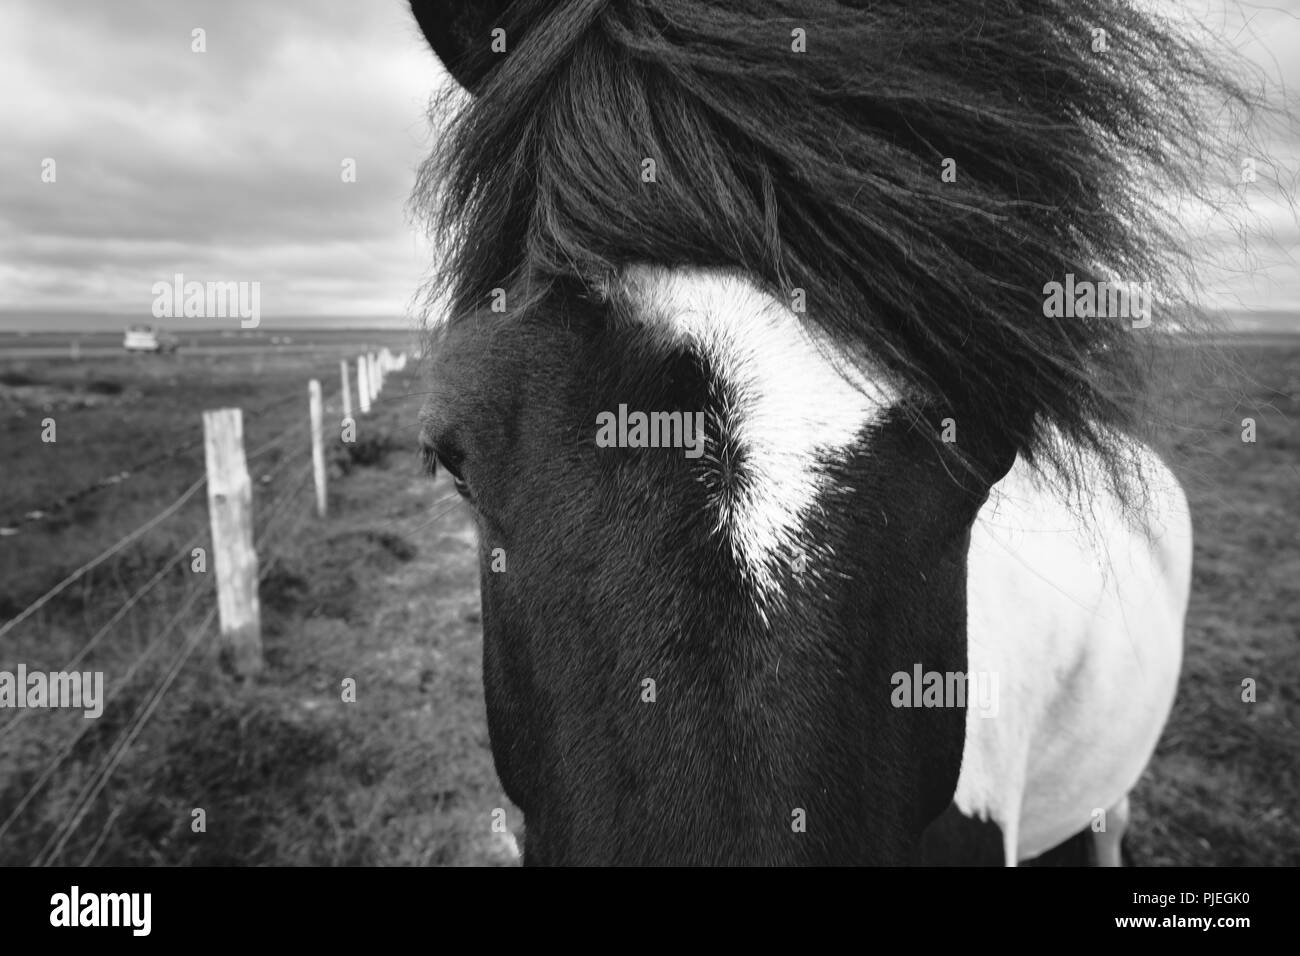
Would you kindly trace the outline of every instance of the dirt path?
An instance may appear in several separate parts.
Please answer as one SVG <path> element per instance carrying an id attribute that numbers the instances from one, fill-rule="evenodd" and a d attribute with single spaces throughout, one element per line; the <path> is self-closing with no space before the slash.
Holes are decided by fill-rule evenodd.
<path id="1" fill-rule="evenodd" d="M 517 825 L 523 817 L 504 797 L 491 761 L 482 693 L 477 543 L 469 514 L 444 476 L 435 482 L 421 473 L 415 449 L 419 399 L 408 376 L 396 376 L 370 417 L 362 420 L 357 442 L 346 455 L 336 456 L 328 522 L 303 537 L 263 588 L 269 616 L 268 662 L 292 690 L 304 719 L 332 723 L 341 739 L 337 774 L 359 785 L 338 787 L 335 824 L 343 861 L 389 864 L 505 864 L 515 861 L 507 836 L 493 830 L 493 811 L 504 808 L 508 825 Z M 349 678 L 356 681 L 356 703 L 342 702 L 342 683 Z M 322 765 L 322 785 L 334 776 Z"/>

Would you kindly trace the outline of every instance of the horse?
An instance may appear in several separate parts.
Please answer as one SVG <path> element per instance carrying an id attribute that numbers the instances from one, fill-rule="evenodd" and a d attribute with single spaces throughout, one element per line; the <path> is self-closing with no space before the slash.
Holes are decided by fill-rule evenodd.
<path id="1" fill-rule="evenodd" d="M 1193 38 L 1122 0 L 1009 0 L 968 5 L 936 0 L 411 0 L 415 23 L 456 85 L 435 102 L 442 137 L 419 172 L 414 199 L 445 257 L 428 290 L 428 385 L 419 439 L 427 471 L 446 472 L 473 515 L 480 543 L 484 694 L 493 760 L 505 792 L 520 809 L 524 864 L 1007 864 L 1047 860 L 1066 847 L 1084 847 L 1087 862 L 1118 866 L 1132 791 L 1157 745 L 1178 685 L 1192 558 L 1190 511 L 1178 481 L 1142 432 L 1151 363 L 1162 325 L 1114 315 L 1114 290 L 1148 282 L 1165 291 L 1156 316 L 1176 314 L 1177 235 L 1161 199 L 1192 182 L 1212 143 L 1204 103 L 1245 104 L 1249 96 Z M 1047 305 L 1051 285 L 1100 291 L 1063 315 Z"/>

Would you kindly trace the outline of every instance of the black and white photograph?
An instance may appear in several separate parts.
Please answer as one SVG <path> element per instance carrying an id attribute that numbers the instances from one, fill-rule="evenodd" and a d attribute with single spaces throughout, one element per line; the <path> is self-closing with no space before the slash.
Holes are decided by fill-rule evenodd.
<path id="1" fill-rule="evenodd" d="M 0 18 L 0 885 L 48 886 L 5 923 L 89 940 L 167 935 L 187 917 L 169 888 L 238 895 L 242 873 L 292 868 L 265 886 L 367 893 L 367 870 L 536 867 L 919 867 L 974 906 L 1016 885 L 1020 906 L 1069 885 L 1071 924 L 1115 937 L 1162 928 L 1240 938 L 1272 921 L 1252 906 L 1250 884 L 1300 859 L 1300 0 L 36 0 L 5 0 Z M 902 872 L 880 883 L 879 911 L 915 904 Z M 974 876 L 966 867 L 1053 869 L 1053 874 Z"/>

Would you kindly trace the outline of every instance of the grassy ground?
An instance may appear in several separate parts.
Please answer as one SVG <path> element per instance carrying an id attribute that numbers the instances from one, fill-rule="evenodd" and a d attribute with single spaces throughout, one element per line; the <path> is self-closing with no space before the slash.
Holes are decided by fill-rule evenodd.
<path id="1" fill-rule="evenodd" d="M 1174 376 L 1168 404 L 1178 427 L 1171 432 L 1173 464 L 1188 493 L 1194 519 L 1195 561 L 1182 679 L 1171 719 L 1135 797 L 1131 846 L 1136 862 L 1148 865 L 1300 865 L 1300 345 L 1240 346 L 1233 362 L 1212 373 Z M 1243 418 L 1256 420 L 1256 442 L 1242 442 Z M 1244 703 L 1242 681 L 1249 678 L 1256 682 L 1256 702 Z"/>
<path id="2" fill-rule="evenodd" d="M 509 862 L 503 838 L 491 830 L 492 810 L 509 807 L 495 779 L 483 721 L 475 548 L 466 517 L 444 488 L 420 476 L 412 450 L 420 397 L 410 374 L 393 376 L 355 445 L 332 447 L 330 519 L 316 520 L 300 477 L 305 464 L 305 424 L 288 454 L 270 453 L 252 463 L 257 527 L 274 522 L 260 551 L 266 675 L 249 687 L 222 675 L 209 640 L 185 668 L 56 859 L 111 864 L 449 864 Z M 305 383 L 314 373 L 332 383 L 336 362 L 295 356 L 257 370 L 244 358 L 194 360 L 187 366 L 126 360 L 90 370 L 63 362 L 1 368 L 5 487 L 0 512 L 20 515 L 99 476 L 195 438 L 199 409 L 227 404 L 270 409 L 246 425 L 248 450 L 305 420 Z M 79 798 L 208 606 L 210 582 L 196 582 L 204 594 L 178 630 L 147 655 L 152 642 L 196 583 L 187 560 L 162 577 L 160 585 L 98 645 L 81 667 L 102 670 L 110 688 L 141 658 L 145 662 L 97 722 L 54 711 L 0 712 L 0 825 L 78 731 L 90 727 L 0 841 L 0 864 L 23 864 L 36 858 L 77 814 Z M 79 564 L 164 507 L 203 469 L 201 447 L 94 494 L 51 519 L 24 524 L 19 535 L 0 538 L 3 618 L 10 617 Z M 206 521 L 202 494 L 192 504 L 0 641 L 0 668 L 61 669 L 133 590 L 151 578 Z M 55 446 L 39 443 L 40 419 L 52 414 L 59 428 Z M 356 703 L 342 702 L 343 679 L 356 680 Z M 195 808 L 206 811 L 206 833 L 191 831 Z"/>
<path id="3" fill-rule="evenodd" d="M 306 458 L 270 452 L 253 463 L 258 525 L 272 527 L 261 550 L 266 674 L 248 687 L 221 674 L 208 641 L 191 660 L 58 855 L 60 862 L 114 864 L 501 864 L 512 858 L 490 823 L 497 807 L 518 822 L 493 773 L 483 713 L 475 546 L 468 517 L 442 478 L 434 485 L 421 476 L 413 454 L 419 377 L 395 376 L 354 446 L 332 448 L 330 518 L 320 522 L 295 484 Z M 1183 680 L 1168 731 L 1135 796 L 1132 853 L 1137 864 L 1300 864 L 1300 632 L 1300 346 L 1244 350 L 1233 372 L 1178 378 L 1167 398 L 1179 427 L 1170 434 L 1197 521 L 1196 573 Z M 175 363 L 0 363 L 0 525 L 95 478 L 194 439 L 198 409 L 228 403 L 266 411 L 248 424 L 250 450 L 305 417 L 298 396 L 313 373 L 334 382 L 331 360 L 308 356 L 255 359 L 194 357 Z M 98 722 L 67 713 L 32 711 L 10 728 L 13 712 L 0 712 L 0 827 L 74 734 L 90 727 L 0 840 L 0 864 L 30 863 L 76 816 L 78 795 L 110 752 L 184 640 L 184 630 L 151 644 L 196 581 L 184 562 L 92 651 L 84 667 L 104 670 L 110 687 L 154 647 Z M 0 620 L 7 619 L 76 566 L 168 503 L 202 470 L 200 447 L 0 539 Z M 133 590 L 154 575 L 206 521 L 201 494 L 193 504 L 0 641 L 0 667 L 62 668 Z M 53 414 L 58 423 L 58 446 L 40 445 L 40 418 Z M 1257 419 L 1257 443 L 1240 442 L 1240 419 Z M 1239 699 L 1245 676 L 1258 681 L 1256 704 Z M 183 623 L 195 623 L 211 604 L 207 591 Z M 356 703 L 340 698 L 344 678 L 357 681 Z M 206 811 L 206 833 L 191 831 L 194 809 Z"/>

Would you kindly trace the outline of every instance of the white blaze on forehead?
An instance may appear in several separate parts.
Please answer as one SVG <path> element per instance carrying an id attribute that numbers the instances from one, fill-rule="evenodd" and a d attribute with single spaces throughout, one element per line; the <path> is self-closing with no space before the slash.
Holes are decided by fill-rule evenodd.
<path id="1" fill-rule="evenodd" d="M 705 429 L 711 440 L 705 456 L 717 455 L 716 437 L 723 432 L 741 445 L 745 475 L 734 505 L 720 516 L 720 530 L 729 536 L 733 552 L 765 596 L 775 595 L 775 569 L 789 565 L 792 556 L 810 551 L 802 530 L 820 492 L 832 483 L 821 463 L 846 456 L 867 426 L 879 421 L 896 397 L 843 361 L 816 328 L 784 304 L 741 276 L 719 271 L 638 266 L 626 269 L 620 278 L 621 294 L 637 319 L 663 331 L 672 342 L 690 346 L 704 356 L 718 385 L 723 385 L 733 399 L 720 422 L 706 418 Z"/>

